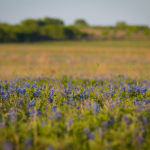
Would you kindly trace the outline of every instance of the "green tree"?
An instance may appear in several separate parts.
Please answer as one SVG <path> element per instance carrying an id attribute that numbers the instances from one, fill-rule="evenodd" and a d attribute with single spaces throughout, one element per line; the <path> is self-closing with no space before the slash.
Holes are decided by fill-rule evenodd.
<path id="1" fill-rule="evenodd" d="M 116 24 L 116 28 L 119 29 L 126 29 L 127 25 L 126 22 L 122 22 L 124 21 L 120 22 L 117 22 Z"/>
<path id="2" fill-rule="evenodd" d="M 83 19 L 77 19 L 74 23 L 75 26 L 88 26 L 88 23 Z"/>
<path id="3" fill-rule="evenodd" d="M 70 40 L 73 39 L 80 39 L 82 36 L 83 35 L 82 32 L 75 27 L 73 26 L 67 26 L 69 27 L 65 27 L 64 30 L 65 35 L 66 39 Z"/>
<path id="4" fill-rule="evenodd" d="M 46 25 L 52 25 L 63 26 L 64 24 L 64 22 L 62 20 L 54 18 L 50 18 L 46 17 L 43 19 L 43 21 L 45 24 Z"/>
<path id="5" fill-rule="evenodd" d="M 60 26 L 51 25 L 47 25 L 43 27 L 40 29 L 40 34 L 44 40 L 61 40 L 65 38 L 64 29 L 64 27 Z"/>

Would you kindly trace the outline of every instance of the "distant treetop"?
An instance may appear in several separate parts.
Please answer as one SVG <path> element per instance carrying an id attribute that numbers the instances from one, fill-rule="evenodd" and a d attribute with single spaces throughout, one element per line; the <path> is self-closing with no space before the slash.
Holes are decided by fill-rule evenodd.
<path id="1" fill-rule="evenodd" d="M 79 26 L 88 26 L 88 23 L 83 19 L 77 19 L 76 21 L 75 19 L 74 25 Z"/>
<path id="2" fill-rule="evenodd" d="M 121 22 L 117 22 L 116 25 L 117 28 L 124 29 L 126 26 L 127 28 L 127 23 L 123 21 L 119 21 Z"/>
<path id="3" fill-rule="evenodd" d="M 53 18 L 45 17 L 43 20 L 46 25 L 64 25 L 64 22 L 62 20 L 55 18 Z"/>
<path id="4" fill-rule="evenodd" d="M 46 17 L 43 19 L 37 19 L 39 20 L 31 19 L 26 19 L 21 22 L 22 25 L 35 25 L 35 24 L 39 26 L 51 25 L 55 25 L 62 26 L 64 25 L 64 22 L 61 20 L 56 18 L 52 18 Z"/>

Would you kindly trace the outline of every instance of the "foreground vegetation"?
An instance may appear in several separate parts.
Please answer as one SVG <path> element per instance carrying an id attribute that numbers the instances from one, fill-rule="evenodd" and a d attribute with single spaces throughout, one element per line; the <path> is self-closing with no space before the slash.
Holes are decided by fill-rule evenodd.
<path id="1" fill-rule="evenodd" d="M 69 78 L 65 77 L 58 79 L 52 77 L 46 78 L 20 78 L 10 81 L 0 81 L 0 148 L 9 150 L 16 149 L 37 149 L 55 150 L 60 149 L 64 150 L 77 149 L 85 150 L 92 149 L 96 150 L 103 149 L 130 149 L 134 150 L 141 149 L 149 150 L 150 142 L 149 140 L 150 136 L 150 81 L 146 80 L 137 80 L 122 76 L 113 76 L 108 78 L 98 77 L 90 79 L 82 78 Z"/>

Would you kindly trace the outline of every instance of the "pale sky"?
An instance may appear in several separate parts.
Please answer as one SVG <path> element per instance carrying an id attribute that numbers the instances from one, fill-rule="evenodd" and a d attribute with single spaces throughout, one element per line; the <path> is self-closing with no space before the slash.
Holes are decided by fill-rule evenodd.
<path id="1" fill-rule="evenodd" d="M 128 23 L 128 24 L 149 25 L 150 27 L 150 0 L 0 0 L 0 22 L 5 22 L 14 24 L 19 22 L 24 19 L 29 18 L 42 18 L 46 16 L 51 17 L 56 17 L 61 19 L 67 24 L 72 24 L 76 19 L 81 18 L 85 19 L 89 24 L 94 25 L 113 25 L 118 21 L 124 21 Z"/>

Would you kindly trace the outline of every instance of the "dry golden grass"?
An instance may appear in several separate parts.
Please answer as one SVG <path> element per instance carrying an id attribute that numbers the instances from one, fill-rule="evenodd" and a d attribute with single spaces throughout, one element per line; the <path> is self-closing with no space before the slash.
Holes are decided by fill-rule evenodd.
<path id="1" fill-rule="evenodd" d="M 7 79 L 17 76 L 15 75 L 24 76 L 35 76 L 48 75 L 53 74 L 54 76 L 69 75 L 77 76 L 81 74 L 82 75 L 88 77 L 88 76 L 105 75 L 115 74 L 116 75 L 120 74 L 124 75 L 128 75 L 132 77 L 145 78 L 149 79 L 150 75 L 150 41 L 127 41 L 121 42 L 117 41 L 115 42 L 109 41 L 111 42 L 56 42 L 28 44 L 0 44 L 0 79 Z"/>

